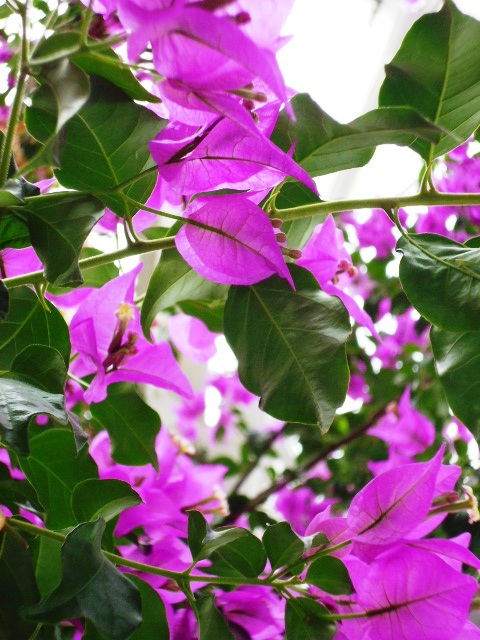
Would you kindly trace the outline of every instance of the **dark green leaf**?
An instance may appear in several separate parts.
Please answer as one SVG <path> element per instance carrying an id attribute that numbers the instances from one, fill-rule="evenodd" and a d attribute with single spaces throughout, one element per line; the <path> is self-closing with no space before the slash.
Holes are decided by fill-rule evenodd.
<path id="1" fill-rule="evenodd" d="M 203 541 L 207 533 L 208 523 L 200 511 L 193 510 L 188 513 L 188 546 L 194 559 L 200 554 L 202 547 Z"/>
<path id="2" fill-rule="evenodd" d="M 461 333 L 449 332 L 433 327 L 430 334 L 437 372 L 444 388 L 449 405 L 457 417 L 478 436 L 480 432 L 480 332 L 472 331 Z"/>
<path id="3" fill-rule="evenodd" d="M 78 522 L 92 521 L 101 517 L 107 522 L 115 517 L 128 508 L 143 503 L 137 492 L 128 483 L 120 480 L 112 479 L 106 479 L 102 480 L 95 478 L 91 478 L 78 483 L 74 488 L 72 494 L 72 508 Z"/>
<path id="4" fill-rule="evenodd" d="M 99 288 L 119 275 L 118 267 L 114 263 L 110 263 L 96 267 L 84 269 L 82 272 L 83 280 L 82 288 L 90 287 Z M 72 287 L 55 287 L 49 284 L 48 291 L 51 295 L 58 296 L 66 295 L 75 289 Z M 81 252 L 80 259 L 95 257 L 102 254 L 102 252 L 91 247 L 84 247 Z"/>
<path id="5" fill-rule="evenodd" d="M 345 351 L 345 343 L 351 332 L 348 314 L 340 301 L 321 292 L 315 278 L 305 270 L 292 265 L 291 270 L 297 290 L 293 292 L 286 281 L 276 276 L 250 287 L 231 287 L 225 310 L 225 335 L 239 362 L 239 377 L 246 388 L 261 397 L 260 407 L 269 414 L 281 420 L 321 426 L 322 431 L 328 430 L 337 409 L 344 401 L 348 385 L 349 375 Z"/>
<path id="6" fill-rule="evenodd" d="M 199 628 L 199 640 L 235 640 L 230 630 L 227 622 L 221 613 L 215 606 L 213 596 L 207 596 L 197 601 L 196 605 Z"/>
<path id="7" fill-rule="evenodd" d="M 236 540 L 251 535 L 247 530 L 239 527 L 226 527 L 212 530 L 202 514 L 198 511 L 190 511 L 188 515 L 188 544 L 194 561 L 197 562 L 208 557 L 220 548 L 231 543 Z"/>
<path id="8" fill-rule="evenodd" d="M 48 38 L 41 41 L 35 51 L 32 61 L 35 65 L 48 65 L 49 63 L 56 62 L 61 58 L 67 58 L 79 50 L 81 43 L 81 36 L 80 32 L 68 31 L 69 32 L 55 33 Z"/>
<path id="9" fill-rule="evenodd" d="M 286 522 L 280 522 L 267 528 L 263 536 L 262 540 L 273 570 L 290 565 L 300 558 L 305 550 L 305 544 L 293 531 L 290 524 Z"/>
<path id="10" fill-rule="evenodd" d="M 4 210 L 0 216 L 0 250 L 4 250 L 6 248 L 14 248 L 18 249 L 27 247 L 31 245 L 28 229 L 23 220 L 19 218 L 16 212 Z"/>
<path id="11" fill-rule="evenodd" d="M 329 613 L 324 607 L 315 601 L 304 598 L 294 598 L 287 601 L 285 615 L 285 622 L 286 640 L 331 640 L 337 634 L 337 629 L 334 623 L 326 617 Z"/>
<path id="12" fill-rule="evenodd" d="M 108 640 L 124 640 L 130 637 L 141 623 L 141 604 L 140 595 L 136 587 L 105 558 L 101 550 L 101 541 L 105 525 L 103 519 L 96 522 L 79 524 L 67 537 L 61 551 L 62 575 L 60 584 L 39 603 L 26 609 L 25 614 L 28 618 L 40 622 L 59 622 L 65 619 L 85 617 L 92 621 L 101 636 Z"/>
<path id="13" fill-rule="evenodd" d="M 20 374 L 23 380 L 48 392 L 56 394 L 63 394 L 67 373 L 64 361 L 59 351 L 51 347 L 43 345 L 33 344 L 22 350 L 14 359 L 11 366 L 11 373 Z"/>
<path id="14" fill-rule="evenodd" d="M 56 114 L 56 120 L 54 133 L 58 133 L 68 120 L 76 114 L 87 101 L 90 93 L 90 85 L 88 76 L 79 68 L 70 62 L 66 57 L 46 66 L 42 69 L 41 80 L 43 84 L 37 91 L 42 94 L 42 100 L 44 104 L 48 101 L 53 101 L 52 108 L 48 111 L 54 110 Z"/>
<path id="15" fill-rule="evenodd" d="M 298 94 L 291 102 L 297 121 L 292 121 L 285 112 L 281 113 L 272 138 L 277 145 L 286 150 L 296 141 L 294 159 L 312 176 L 318 176 L 365 165 L 370 161 L 377 145 L 384 144 L 396 144 L 402 146 L 412 146 L 418 138 L 425 139 L 430 142 L 438 140 L 440 132 L 437 128 L 409 107 L 379 108 L 365 114 L 348 124 L 343 125 L 335 121 L 316 104 L 308 94 Z"/>
<path id="16" fill-rule="evenodd" d="M 0 534 L 0 573 L 1 577 L 0 584 L 0 639 L 5 640 L 17 640 L 29 638 L 30 634 L 35 630 L 35 625 L 25 619 L 20 611 L 22 607 L 30 605 L 38 600 L 39 595 L 36 585 L 31 552 L 22 542 L 3 530 Z"/>
<path id="17" fill-rule="evenodd" d="M 112 457 L 117 463 L 126 465 L 139 466 L 151 463 L 158 470 L 158 461 L 155 449 L 155 440 L 160 428 L 160 416 L 140 398 L 133 385 L 123 383 L 108 386 L 108 397 L 103 402 L 91 405 L 91 410 L 94 421 L 102 428 L 106 429 L 111 437 L 112 449 Z"/>
<path id="18" fill-rule="evenodd" d="M 436 146 L 419 139 L 411 146 L 428 162 L 456 147 L 467 139 L 480 124 L 480 50 L 470 44 L 480 39 L 480 23 L 471 17 L 460 13 L 451 0 L 447 0 L 440 12 L 422 16 L 411 28 L 391 63 L 386 66 L 386 79 L 380 91 L 379 101 L 382 106 L 404 105 L 412 107 L 443 131 Z"/>
<path id="19" fill-rule="evenodd" d="M 36 542 L 36 550 L 35 575 L 39 591 L 42 598 L 55 589 L 61 581 L 61 552 L 62 542 L 58 540 L 54 540 L 50 538 L 39 536 Z M 36 597 L 35 601 L 39 600 Z"/>
<path id="20" fill-rule="evenodd" d="M 212 301 L 192 300 L 188 300 L 177 303 L 179 308 L 183 313 L 199 319 L 206 325 L 209 330 L 215 333 L 223 333 L 223 324 L 224 308 L 225 304 L 223 300 Z"/>
<path id="21" fill-rule="evenodd" d="M 161 100 L 147 91 L 135 77 L 129 68 L 125 66 L 116 53 L 110 49 L 105 49 L 101 52 L 89 50 L 85 50 L 72 56 L 71 61 L 86 72 L 100 76 L 118 87 L 133 100 L 152 102 L 160 102 Z"/>
<path id="22" fill-rule="evenodd" d="M 77 453 L 83 448 L 88 441 L 88 434 L 84 431 L 82 427 L 81 422 L 77 415 L 72 412 L 68 411 L 68 420 L 74 437 Z"/>
<path id="23" fill-rule="evenodd" d="M 26 208 L 28 226 L 32 243 L 34 248 L 45 268 L 45 278 L 54 285 L 82 284 L 83 279 L 78 265 L 78 261 L 83 244 L 86 238 L 95 224 L 104 215 L 104 204 L 99 200 L 91 196 L 52 194 L 32 199 Z"/>
<path id="24" fill-rule="evenodd" d="M 29 454 L 28 431 L 28 426 L 32 417 L 41 414 L 47 414 L 65 425 L 67 418 L 63 394 L 50 393 L 28 383 L 3 377 L 0 381 L 0 434 L 4 443 L 13 449 L 19 456 L 25 456 Z"/>
<path id="25" fill-rule="evenodd" d="M 189 266 L 175 249 L 171 249 L 162 253 L 160 260 L 151 277 L 148 286 L 145 299 L 142 305 L 141 320 L 144 333 L 149 338 L 151 325 L 156 315 L 163 310 L 177 303 L 187 300 L 208 300 L 213 301 L 225 299 L 228 288 L 224 285 L 216 284 L 204 279 Z"/>
<path id="26" fill-rule="evenodd" d="M 431 234 L 409 234 L 409 236 L 400 238 L 396 247 L 403 255 L 400 266 L 400 277 L 403 288 L 412 305 L 431 323 L 449 331 L 477 330 L 480 326 L 480 249 L 467 247 L 442 236 Z"/>
<path id="27" fill-rule="evenodd" d="M 8 193 L 16 198 L 16 202 L 8 202 L 9 205 L 24 203 L 24 198 L 29 197 L 37 196 L 41 193 L 39 187 L 22 178 L 8 180 L 4 185 L 2 193 L 4 198 Z M 2 203 L 0 206 L 4 206 Z"/>
<path id="28" fill-rule="evenodd" d="M 10 291 L 10 312 L 7 320 L 0 324 L 0 369 L 6 371 L 10 370 L 13 360 L 24 348 L 33 344 L 43 345 L 55 348 L 61 353 L 66 367 L 69 363 L 70 353 L 70 341 L 68 328 L 61 314 L 51 303 L 47 302 L 48 312 L 44 307 L 35 294 L 30 288 L 24 286 L 15 288 Z"/>
<path id="29" fill-rule="evenodd" d="M 8 290 L 1 279 L 0 281 L 0 322 L 3 322 L 7 318 L 9 311 L 10 304 L 9 303 L 9 294 Z"/>
<path id="30" fill-rule="evenodd" d="M 337 558 L 330 556 L 323 556 L 314 560 L 307 571 L 306 582 L 315 586 L 330 594 L 337 595 L 353 593 L 354 589 L 347 570 L 344 564 Z"/>
<path id="31" fill-rule="evenodd" d="M 166 617 L 165 606 L 158 594 L 149 584 L 134 575 L 129 575 L 129 580 L 134 583 L 140 593 L 142 602 L 142 623 L 130 638 L 130 640 L 166 640 L 170 637 L 167 618 Z"/>
<path id="32" fill-rule="evenodd" d="M 228 544 L 217 549 L 209 555 L 212 563 L 208 568 L 202 570 L 206 572 L 221 576 L 236 577 L 246 577 L 255 578 L 262 572 L 265 567 L 267 557 L 263 546 L 260 540 L 247 530 L 241 530 L 247 533 L 233 540 Z"/>
<path id="33" fill-rule="evenodd" d="M 89 454 L 86 447 L 77 453 L 73 436 L 69 430 L 55 428 L 36 432 L 30 439 L 30 453 L 29 457 L 20 461 L 21 467 L 27 478 L 36 489 L 38 497 L 46 512 L 46 523 L 47 527 L 58 530 L 76 525 L 78 521 L 72 509 L 72 494 L 77 484 L 86 479 L 98 477 L 98 471 L 95 463 Z"/>
<path id="34" fill-rule="evenodd" d="M 126 181 L 138 178 L 131 184 L 116 192 L 101 195 L 104 203 L 113 211 L 119 215 L 133 214 L 138 210 L 124 199 L 123 193 L 138 201 L 145 202 L 153 189 L 158 175 L 152 171 L 145 176 L 137 177 L 145 170 L 154 166 L 149 151 L 148 145 L 165 125 L 166 121 L 161 119 L 149 110 L 134 103 L 128 96 L 115 86 L 98 77 L 92 76 L 90 99 L 77 115 L 70 119 L 64 128 L 65 140 L 58 157 L 60 168 L 56 172 L 56 177 L 62 185 L 68 188 L 95 192 L 115 187 Z"/>

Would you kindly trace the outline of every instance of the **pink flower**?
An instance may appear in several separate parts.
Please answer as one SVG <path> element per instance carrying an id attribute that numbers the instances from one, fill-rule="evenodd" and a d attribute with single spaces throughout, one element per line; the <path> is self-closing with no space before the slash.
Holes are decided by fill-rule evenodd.
<path id="1" fill-rule="evenodd" d="M 331 213 L 322 225 L 317 226 L 310 239 L 302 251 L 302 257 L 296 263 L 309 270 L 316 278 L 325 293 L 339 297 L 352 317 L 360 324 L 366 327 L 376 338 L 380 339 L 370 317 L 347 292 L 349 281 L 357 272 L 351 261 L 350 256 L 344 246 L 344 237 L 342 231 L 336 228 L 334 220 Z"/>
<path id="2" fill-rule="evenodd" d="M 124 381 L 150 384 L 173 391 L 188 398 L 191 394 L 191 386 L 179 367 L 167 342 L 151 344 L 143 336 L 140 325 L 139 313 L 134 303 L 134 294 L 135 280 L 143 265 L 139 264 L 134 270 L 109 282 L 100 289 L 94 291 L 79 307 L 72 320 L 70 327 L 72 347 L 79 354 L 74 363 L 75 374 L 82 377 L 87 375 L 95 374 L 90 386 L 84 395 L 86 403 L 101 402 L 107 396 L 107 385 Z"/>

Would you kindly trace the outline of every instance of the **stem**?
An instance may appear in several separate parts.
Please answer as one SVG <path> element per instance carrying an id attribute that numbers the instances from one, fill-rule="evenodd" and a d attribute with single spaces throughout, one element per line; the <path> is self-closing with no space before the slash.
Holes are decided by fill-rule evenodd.
<path id="1" fill-rule="evenodd" d="M 134 243 L 123 249 L 79 260 L 79 265 L 81 269 L 88 269 L 104 265 L 125 258 L 151 252 L 174 248 L 175 244 L 174 237 L 167 237 L 156 240 L 148 241 L 142 241 L 138 243 Z M 4 279 L 3 282 L 8 288 L 44 282 L 44 276 L 43 271 L 36 271 L 24 275 Z"/>
<path id="2" fill-rule="evenodd" d="M 164 569 L 144 563 L 133 561 L 116 554 L 102 550 L 105 557 L 110 560 L 113 564 L 130 568 L 138 571 L 160 576 L 178 582 L 207 582 L 211 584 L 239 586 L 244 585 L 270 586 L 275 587 L 275 581 L 269 581 L 265 579 L 257 578 L 235 577 L 221 577 L 205 575 L 191 575 L 185 572 L 176 572 Z M 67 536 L 32 524 L 24 521 L 13 518 L 7 518 L 11 527 L 15 527 L 33 535 L 47 537 L 56 541 L 65 542 Z"/>
<path id="3" fill-rule="evenodd" d="M 279 491 L 292 481 L 298 478 L 312 468 L 319 462 L 325 459 L 332 453 L 341 447 L 346 445 L 363 435 L 367 430 L 383 413 L 385 409 L 383 405 L 379 410 L 374 413 L 364 424 L 358 427 L 346 436 L 328 446 L 304 465 L 296 469 L 287 469 L 280 478 L 246 504 L 230 513 L 221 523 L 222 526 L 234 522 L 240 515 L 253 511 L 257 506 L 261 504 L 271 495 Z"/>
<path id="4" fill-rule="evenodd" d="M 263 456 L 269 451 L 276 440 L 282 435 L 283 435 L 286 429 L 286 425 L 277 431 L 272 433 L 270 437 L 264 442 L 260 450 L 256 454 L 254 458 L 240 476 L 235 484 L 230 491 L 230 495 L 236 494 L 240 488 L 256 467 Z"/>
<path id="5" fill-rule="evenodd" d="M 28 59 L 27 20 L 27 5 L 19 7 L 19 11 L 22 21 L 22 42 L 21 51 L 15 96 L 12 106 L 7 128 L 2 147 L 0 163 L 0 186 L 4 185 L 7 180 L 11 154 L 17 125 L 19 120 L 25 91 L 27 73 L 25 69 Z"/>
<path id="6" fill-rule="evenodd" d="M 403 207 L 412 206 L 449 206 L 480 205 L 480 193 L 445 193 L 430 191 L 411 196 L 386 197 L 376 198 L 343 200 L 332 202 L 323 202 L 291 208 L 281 209 L 274 209 L 274 213 L 284 221 L 305 218 L 320 214 L 339 213 L 351 210 L 366 209 L 375 209 L 392 210 Z"/>

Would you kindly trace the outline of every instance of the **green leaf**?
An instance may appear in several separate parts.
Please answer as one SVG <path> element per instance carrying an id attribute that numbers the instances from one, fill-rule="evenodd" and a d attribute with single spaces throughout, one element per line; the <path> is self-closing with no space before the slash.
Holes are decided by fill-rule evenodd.
<path id="1" fill-rule="evenodd" d="M 30 438 L 30 456 L 20 460 L 20 465 L 27 478 L 37 491 L 38 497 L 46 512 L 46 526 L 52 529 L 60 530 L 76 525 L 78 521 L 72 508 L 72 494 L 77 484 L 86 479 L 99 477 L 97 467 L 86 447 L 77 453 L 73 436 L 69 430 L 53 428 L 45 430 L 40 430 Z"/>
<path id="2" fill-rule="evenodd" d="M 285 633 L 286 640 L 331 640 L 337 634 L 337 628 L 334 623 L 328 619 L 328 610 L 318 603 L 313 600 L 302 598 L 294 598 L 287 601 L 285 613 Z"/>
<path id="3" fill-rule="evenodd" d="M 34 105 L 40 105 L 47 111 L 55 114 L 54 133 L 58 133 L 68 120 L 76 114 L 88 100 L 90 92 L 90 84 L 88 76 L 80 69 L 70 62 L 66 57 L 43 67 L 40 79 L 42 84 L 37 91 L 36 98 L 32 98 Z"/>
<path id="4" fill-rule="evenodd" d="M 231 632 L 225 618 L 215 606 L 214 596 L 207 596 L 197 601 L 196 605 L 197 615 L 199 626 L 199 640 L 235 640 Z"/>
<path id="5" fill-rule="evenodd" d="M 189 266 L 175 249 L 171 249 L 162 253 L 161 257 L 150 279 L 141 311 L 141 318 L 142 326 L 145 336 L 149 339 L 150 329 L 156 314 L 173 305 L 186 300 L 208 300 L 213 301 L 225 299 L 228 287 L 216 284 L 204 279 Z"/>
<path id="6" fill-rule="evenodd" d="M 90 287 L 99 288 L 119 275 L 119 269 L 114 263 L 111 263 L 100 266 L 86 269 L 82 272 L 83 282 L 82 288 Z M 54 287 L 51 283 L 48 287 L 48 291 L 51 295 L 58 296 L 66 295 L 79 287 Z M 84 247 L 80 254 L 80 259 L 94 257 L 102 254 L 104 252 L 91 247 Z"/>
<path id="7" fill-rule="evenodd" d="M 91 77 L 91 96 L 86 105 L 64 126 L 65 141 L 59 152 L 58 157 L 60 167 L 55 174 L 60 183 L 66 188 L 96 192 L 116 187 L 125 181 L 134 180 L 132 184 L 111 193 L 103 193 L 101 197 L 107 207 L 120 216 L 132 215 L 138 210 L 124 199 L 123 193 L 138 201 L 145 202 L 153 189 L 157 178 L 156 171 L 140 177 L 143 170 L 155 167 L 147 145 L 167 123 L 147 109 L 136 104 L 122 91 L 115 86 L 96 76 Z"/>
<path id="8" fill-rule="evenodd" d="M 286 281 L 276 276 L 250 287 L 231 287 L 225 309 L 225 335 L 239 362 L 239 378 L 248 390 L 261 397 L 260 408 L 280 420 L 321 426 L 322 431 L 327 431 L 339 406 L 343 403 L 348 386 L 349 374 L 344 345 L 351 332 L 348 314 L 338 298 L 329 296 L 320 291 L 317 281 L 308 271 L 292 265 L 291 271 L 297 289 L 293 292 Z"/>
<path id="9" fill-rule="evenodd" d="M 206 325 L 209 330 L 215 333 L 223 333 L 223 324 L 224 308 L 225 304 L 223 300 L 206 301 L 200 300 L 186 300 L 178 303 L 179 309 L 184 313 L 199 319 Z"/>
<path id="10" fill-rule="evenodd" d="M 119 88 L 133 100 L 161 103 L 161 99 L 148 92 L 136 78 L 128 67 L 123 63 L 115 52 L 110 49 L 103 49 L 102 52 L 89 50 L 85 50 L 72 56 L 71 61 L 86 72 L 90 74 L 94 74 L 102 77 Z"/>
<path id="11" fill-rule="evenodd" d="M 77 285 L 84 282 L 77 262 L 84 242 L 93 227 L 104 214 L 104 204 L 99 200 L 91 196 L 52 194 L 32 199 L 26 208 L 28 226 L 32 243 L 35 250 L 45 268 L 45 278 L 54 285 Z M 54 246 L 56 251 L 51 251 Z"/>
<path id="12" fill-rule="evenodd" d="M 161 424 L 159 415 L 140 398 L 133 385 L 121 383 L 108 386 L 108 396 L 103 402 L 91 405 L 90 409 L 94 420 L 100 427 L 106 429 L 110 435 L 112 446 L 111 456 L 117 463 L 134 466 L 139 466 L 151 463 L 158 471 L 158 460 L 155 450 L 155 441 Z"/>
<path id="13" fill-rule="evenodd" d="M 291 102 L 297 121 L 292 121 L 284 110 L 280 115 L 272 139 L 279 146 L 286 152 L 296 140 L 294 159 L 312 176 L 320 176 L 347 169 L 364 166 L 370 161 L 377 145 L 384 144 L 396 144 L 402 146 L 413 146 L 418 138 L 434 141 L 438 140 L 440 133 L 438 129 L 409 107 L 378 108 L 365 114 L 346 125 L 338 123 L 322 110 L 311 98 L 308 94 L 298 94 Z"/>
<path id="14" fill-rule="evenodd" d="M 348 572 L 344 564 L 337 558 L 330 556 L 323 556 L 314 560 L 307 571 L 306 582 L 315 586 L 330 594 L 336 595 L 349 594 L 353 593 L 354 589 Z"/>
<path id="15" fill-rule="evenodd" d="M 72 508 L 78 522 L 92 521 L 101 517 L 107 522 L 114 518 L 127 508 L 141 504 L 142 500 L 136 491 L 126 482 L 114 479 L 106 479 L 102 480 L 95 478 L 90 478 L 77 484 L 73 489 L 71 500 Z"/>
<path id="16" fill-rule="evenodd" d="M 142 604 L 142 623 L 130 638 L 130 640 L 150 640 L 154 639 L 161 640 L 166 640 L 170 637 L 167 618 L 164 604 L 156 590 L 143 580 L 136 576 L 129 574 L 128 578 L 136 586 L 140 593 Z"/>
<path id="17" fill-rule="evenodd" d="M 35 50 L 32 60 L 34 65 L 48 65 L 54 62 L 58 62 L 62 58 L 67 58 L 76 52 L 81 47 L 81 35 L 79 31 L 67 31 L 69 32 L 54 33 L 48 38 L 42 40 Z"/>
<path id="18" fill-rule="evenodd" d="M 236 540 L 251 535 L 247 530 L 239 527 L 229 527 L 219 528 L 215 530 L 211 529 L 201 512 L 193 510 L 188 512 L 188 544 L 194 561 L 197 562 L 208 557 L 220 548 L 231 543 Z"/>
<path id="19" fill-rule="evenodd" d="M 67 413 L 70 426 L 74 437 L 77 454 L 83 448 L 88 441 L 88 434 L 83 430 L 81 422 L 77 415 L 72 412 L 68 411 Z"/>
<path id="20" fill-rule="evenodd" d="M 404 105 L 412 107 L 443 131 L 436 146 L 420 139 L 411 146 L 428 162 L 463 143 L 480 125 L 480 50 L 470 44 L 480 39 L 480 23 L 471 17 L 460 13 L 451 0 L 447 0 L 440 12 L 422 16 L 411 28 L 391 63 L 386 66 L 386 78 L 380 90 L 379 101 L 382 106 Z"/>
<path id="21" fill-rule="evenodd" d="M 62 543 L 61 541 L 39 536 L 36 541 L 36 549 L 35 576 L 40 595 L 42 598 L 55 589 L 61 580 L 61 551 Z M 35 601 L 39 600 L 36 597 Z"/>
<path id="22" fill-rule="evenodd" d="M 444 388 L 449 405 L 456 416 L 470 429 L 478 436 L 480 432 L 480 332 L 472 331 L 461 333 L 445 331 L 432 326 L 430 335 L 437 373 Z"/>
<path id="23" fill-rule="evenodd" d="M 290 565 L 302 557 L 305 550 L 305 543 L 293 531 L 290 524 L 286 522 L 281 522 L 266 528 L 262 540 L 273 570 Z"/>
<path id="24" fill-rule="evenodd" d="M 14 359 L 11 366 L 11 373 L 20 374 L 23 380 L 50 393 L 57 394 L 63 394 L 67 373 L 65 363 L 59 351 L 51 347 L 43 345 L 33 344 L 22 350 Z"/>
<path id="25" fill-rule="evenodd" d="M 398 240 L 397 248 L 403 255 L 400 265 L 400 279 L 405 292 L 411 303 L 430 323 L 450 331 L 478 330 L 480 324 L 480 249 L 467 247 L 445 237 L 433 234 L 411 234 Z"/>
<path id="26" fill-rule="evenodd" d="M 23 220 L 19 218 L 15 212 L 4 209 L 0 217 L 0 250 L 7 248 L 14 248 L 18 249 L 27 247 L 31 245 L 28 229 Z"/>
<path id="27" fill-rule="evenodd" d="M 0 322 L 2 322 L 8 317 L 10 305 L 9 298 L 9 293 L 7 288 L 0 279 Z"/>
<path id="28" fill-rule="evenodd" d="M 36 626 L 25 619 L 21 613 L 21 608 L 32 604 L 38 599 L 39 595 L 36 585 L 31 552 L 21 541 L 4 531 L 0 533 L 0 573 L 1 577 L 0 584 L 0 639 L 5 640 L 18 640 L 24 638 L 29 638 Z"/>
<path id="29" fill-rule="evenodd" d="M 60 312 L 50 303 L 46 301 L 48 312 L 32 290 L 25 286 L 10 289 L 10 312 L 7 320 L 0 324 L 0 370 L 6 371 L 10 370 L 12 363 L 17 355 L 26 347 L 34 344 L 52 347 L 58 350 L 61 354 L 65 364 L 68 368 L 70 353 L 70 341 L 68 327 Z"/>
<path id="30" fill-rule="evenodd" d="M 101 549 L 101 539 L 106 525 L 101 519 L 96 522 L 79 524 L 67 537 L 61 549 L 62 577 L 60 584 L 38 604 L 24 610 L 27 618 L 40 622 L 59 622 L 65 619 L 84 617 L 92 621 L 100 635 L 107 640 L 123 640 L 130 637 L 141 623 L 141 604 L 140 595 L 136 587 L 105 558 Z"/>
<path id="31" fill-rule="evenodd" d="M 211 564 L 208 568 L 201 569 L 205 572 L 219 576 L 255 578 L 264 570 L 267 558 L 263 545 L 259 539 L 247 530 L 240 530 L 245 532 L 240 537 L 236 537 L 227 544 L 218 548 L 210 554 Z"/>
<path id="32" fill-rule="evenodd" d="M 4 377 L 0 377 L 0 435 L 4 443 L 10 447 L 20 456 L 25 456 L 29 454 L 28 431 L 28 426 L 32 417 L 41 414 L 48 414 L 63 424 L 67 423 L 67 416 L 64 404 L 64 394 L 49 393 L 37 387 L 19 380 L 14 380 Z"/>

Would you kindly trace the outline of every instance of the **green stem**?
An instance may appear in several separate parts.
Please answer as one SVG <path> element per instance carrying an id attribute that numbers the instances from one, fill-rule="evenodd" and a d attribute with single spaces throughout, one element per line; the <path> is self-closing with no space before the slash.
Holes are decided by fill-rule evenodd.
<path id="1" fill-rule="evenodd" d="M 285 221 L 306 218 L 319 214 L 334 214 L 352 210 L 367 209 L 381 209 L 390 211 L 398 208 L 412 206 L 457 206 L 480 205 L 480 193 L 445 193 L 429 191 L 410 196 L 387 197 L 345 200 L 330 202 L 323 202 L 291 208 L 273 210 L 275 215 Z"/>
<path id="2" fill-rule="evenodd" d="M 81 269 L 87 269 L 105 265 L 115 261 L 134 256 L 156 251 L 174 248 L 175 244 L 174 237 L 167 237 L 156 240 L 148 241 L 142 241 L 138 243 L 134 243 L 123 249 L 79 260 L 79 265 Z M 3 282 L 9 289 L 17 286 L 42 283 L 45 280 L 43 271 L 36 271 L 20 276 L 6 278 Z"/>
<path id="3" fill-rule="evenodd" d="M 27 19 L 27 4 L 19 9 L 22 20 L 22 42 L 21 51 L 18 68 L 19 68 L 15 95 L 2 147 L 0 163 L 0 186 L 4 185 L 7 180 L 11 154 L 17 125 L 19 121 L 25 91 L 27 75 L 25 68 L 28 61 Z"/>
<path id="4" fill-rule="evenodd" d="M 111 552 L 103 551 L 104 556 L 116 565 L 127 567 L 138 571 L 160 576 L 174 581 L 186 582 L 207 582 L 211 584 L 236 586 L 245 585 L 269 586 L 275 587 L 275 581 L 270 582 L 264 579 L 258 578 L 234 577 L 221 577 L 205 575 L 192 575 L 185 572 L 176 572 L 164 569 L 144 563 L 133 561 Z M 11 526 L 36 536 L 43 536 L 64 543 L 67 536 L 57 532 L 31 524 L 22 520 L 18 520 L 14 518 L 8 518 L 8 522 Z"/>

